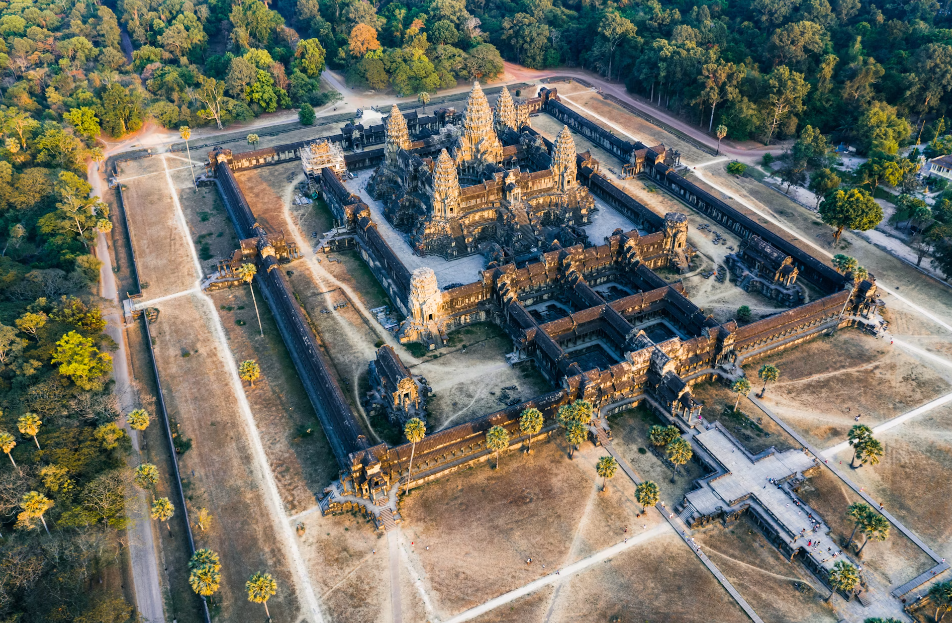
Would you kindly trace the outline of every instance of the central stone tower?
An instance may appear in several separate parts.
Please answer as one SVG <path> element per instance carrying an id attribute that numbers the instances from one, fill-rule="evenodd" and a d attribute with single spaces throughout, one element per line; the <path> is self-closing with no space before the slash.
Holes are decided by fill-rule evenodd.
<path id="1" fill-rule="evenodd" d="M 432 199 L 433 217 L 437 219 L 456 218 L 459 212 L 460 186 L 458 179 L 455 163 L 444 148 L 437 158 L 433 174 L 433 195 Z"/>
<path id="2" fill-rule="evenodd" d="M 396 168 L 398 163 L 398 154 L 400 150 L 408 150 L 411 144 L 407 124 L 398 107 L 394 104 L 386 122 L 385 129 L 386 140 L 385 145 L 385 159 L 386 165 L 392 169 Z"/>
<path id="3" fill-rule="evenodd" d="M 455 161 L 460 168 L 467 172 L 476 172 L 488 163 L 499 164 L 503 159 L 503 148 L 495 132 L 493 113 L 477 80 L 467 102 L 464 123 L 464 130 L 455 149 Z"/>

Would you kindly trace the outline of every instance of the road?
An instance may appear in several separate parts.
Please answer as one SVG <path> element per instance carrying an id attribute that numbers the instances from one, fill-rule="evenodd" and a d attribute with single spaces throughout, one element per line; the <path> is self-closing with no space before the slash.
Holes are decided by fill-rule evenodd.
<path id="1" fill-rule="evenodd" d="M 130 526 L 127 530 L 137 611 L 149 623 L 165 622 L 164 605 L 159 577 L 156 547 L 146 494 L 134 486 L 126 490 L 126 505 L 129 512 Z M 123 415 L 135 408 L 135 395 L 132 389 L 125 334 L 123 329 L 115 279 L 112 270 L 112 263 L 105 235 L 100 231 L 97 241 L 96 255 L 103 263 L 100 274 L 100 295 L 116 305 L 104 315 L 107 322 L 105 332 L 114 339 L 118 347 L 113 356 L 113 375 L 116 382 L 115 391 Z M 132 438 L 133 452 L 128 462 L 131 467 L 138 466 L 141 462 L 138 433 L 132 430 L 123 419 L 123 427 Z M 87 174 L 95 195 L 102 197 L 102 180 L 91 164 Z"/>

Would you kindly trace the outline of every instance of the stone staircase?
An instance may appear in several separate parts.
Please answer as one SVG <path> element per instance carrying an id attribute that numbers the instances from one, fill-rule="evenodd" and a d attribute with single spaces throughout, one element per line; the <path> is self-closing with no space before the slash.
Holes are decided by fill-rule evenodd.
<path id="1" fill-rule="evenodd" d="M 378 527 L 382 527 L 384 531 L 394 530 L 396 527 L 396 523 L 391 510 L 389 507 L 384 507 L 376 518 Z"/>

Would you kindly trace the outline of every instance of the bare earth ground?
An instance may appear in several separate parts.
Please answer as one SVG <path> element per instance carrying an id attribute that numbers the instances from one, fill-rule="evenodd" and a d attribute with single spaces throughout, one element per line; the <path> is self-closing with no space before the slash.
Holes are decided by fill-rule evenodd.
<path id="1" fill-rule="evenodd" d="M 861 562 L 864 574 L 871 574 L 879 584 L 885 587 L 894 587 L 908 581 L 933 566 L 934 562 L 915 545 L 893 528 L 887 541 L 870 543 L 862 552 Z M 808 479 L 800 491 L 801 498 L 817 511 L 831 529 L 830 535 L 841 545 L 845 545 L 854 525 L 845 512 L 851 503 L 862 500 L 828 469 L 823 469 L 816 475 Z"/>
<path id="2" fill-rule="evenodd" d="M 675 474 L 672 466 L 660 459 L 650 451 L 649 430 L 652 425 L 659 425 L 663 423 L 646 406 L 639 407 L 610 416 L 609 421 L 613 436 L 613 446 L 627 459 L 642 478 L 656 482 L 661 492 L 660 499 L 672 508 L 683 499 L 684 495 L 694 488 L 694 480 L 703 476 L 707 473 L 697 462 L 692 461 L 680 468 L 680 473 L 672 484 L 671 479 Z M 638 452 L 640 448 L 646 449 L 645 453 Z"/>
<path id="3" fill-rule="evenodd" d="M 733 410 L 737 396 L 725 385 L 718 381 L 699 383 L 692 386 L 691 391 L 695 398 L 703 403 L 702 418 L 707 422 L 719 422 L 752 453 L 756 454 L 774 446 L 779 452 L 802 447 L 771 419 L 764 416 L 762 412 L 745 400 L 740 401 L 738 409 L 744 417 L 737 417 L 729 414 L 725 409 Z"/>
<path id="4" fill-rule="evenodd" d="M 946 405 L 878 435 L 885 447 L 885 454 L 880 464 L 874 467 L 865 466 L 855 470 L 847 470 L 851 478 L 862 486 L 891 513 L 917 534 L 943 557 L 952 560 L 952 524 L 949 520 L 949 506 L 947 496 L 942 492 L 952 473 L 952 407 Z M 847 451 L 835 456 L 847 467 L 851 453 Z M 871 543 L 867 550 L 877 547 L 879 543 Z"/>
<path id="5" fill-rule="evenodd" d="M 828 592 L 811 573 L 800 564 L 786 560 L 745 515 L 741 520 L 728 526 L 716 525 L 699 533 L 696 538 L 705 552 L 764 620 L 768 622 L 787 622 L 796 614 L 796 620 L 813 623 L 838 621 L 831 607 L 825 601 Z"/>
<path id="6" fill-rule="evenodd" d="M 180 459 L 192 515 L 205 506 L 215 519 L 211 532 L 197 537 L 199 547 L 210 547 L 221 555 L 223 565 L 220 595 L 221 615 L 225 621 L 260 616 L 257 605 L 248 603 L 243 592 L 244 582 L 256 571 L 267 570 L 275 575 L 281 590 L 268 604 L 275 616 L 287 620 L 296 619 L 299 610 L 285 557 L 275 541 L 273 521 L 284 520 L 269 515 L 261 502 L 260 477 L 245 436 L 237 399 L 233 392 L 223 355 L 216 346 L 211 325 L 216 319 L 210 306 L 193 294 L 160 303 L 160 319 L 152 326 L 157 360 L 170 417 L 178 423 L 181 436 L 191 441 L 192 446 Z"/>
<path id="7" fill-rule="evenodd" d="M 921 361 L 900 348 L 856 330 L 845 329 L 830 337 L 820 337 L 793 348 L 746 365 L 745 372 L 754 384 L 759 367 L 765 363 L 771 363 L 780 369 L 780 381 L 769 385 L 765 401 L 783 419 L 821 447 L 827 447 L 843 441 L 857 414 L 862 414 L 860 423 L 873 426 L 917 407 L 950 391 L 949 376 L 952 370 L 926 360 Z"/>
<path id="8" fill-rule="evenodd" d="M 556 587 L 547 586 L 535 592 L 511 603 L 493 610 L 472 620 L 476 623 L 522 623 L 540 621 L 544 621 L 548 612 Z"/>

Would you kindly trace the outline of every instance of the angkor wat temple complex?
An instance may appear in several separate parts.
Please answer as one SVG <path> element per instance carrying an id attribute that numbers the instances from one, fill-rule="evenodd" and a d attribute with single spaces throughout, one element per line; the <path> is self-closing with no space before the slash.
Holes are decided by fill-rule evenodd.
<path id="1" fill-rule="evenodd" d="M 588 241 L 582 226 L 588 223 L 594 200 L 576 178 L 576 148 L 568 129 L 559 134 L 551 153 L 538 135 L 520 132 L 529 125 L 529 105 L 515 103 L 504 86 L 492 110 L 480 86 L 476 82 L 468 100 L 461 129 L 447 124 L 438 135 L 411 142 L 405 118 L 395 105 L 386 121 L 385 160 L 373 177 L 374 198 L 385 201 L 387 219 L 395 226 L 410 233 L 411 244 L 418 253 L 452 258 L 482 252 L 497 258 L 516 258 L 558 240 L 567 246 Z"/>
<path id="2" fill-rule="evenodd" d="M 660 418 L 685 430 L 695 425 L 702 406 L 690 395 L 692 383 L 717 378 L 724 369 L 855 322 L 876 303 L 874 278 L 855 284 L 810 253 L 675 172 L 676 155 L 663 148 L 624 141 L 561 103 L 555 90 L 542 89 L 540 96 L 516 105 L 503 90 L 493 115 L 479 86 L 472 92 L 461 132 L 439 120 L 458 118 L 439 110 L 430 118 L 404 116 L 394 107 L 384 127 L 371 126 L 361 136 L 381 138 L 354 151 L 344 134 L 322 139 L 344 145 L 347 169 L 378 167 L 372 180 L 378 197 L 386 197 L 386 219 L 407 232 L 416 251 L 450 258 L 483 251 L 492 259 L 474 283 L 442 288 L 431 268 L 410 271 L 381 233 L 369 206 L 347 187 L 338 165 L 313 166 L 312 179 L 346 231 L 346 243 L 357 249 L 405 319 L 398 334 L 402 342 L 419 341 L 434 349 L 444 346 L 449 332 L 474 322 L 495 322 L 510 335 L 516 347 L 511 362 L 530 362 L 551 382 L 552 392 L 430 435 L 416 445 L 412 486 L 489 456 L 484 433 L 495 424 L 508 428 L 514 446 L 523 442 L 517 418 L 529 405 L 538 408 L 546 418 L 543 434 L 555 429 L 557 407 L 584 398 L 603 415 L 645 402 Z M 529 114 L 547 113 L 620 160 L 633 174 L 646 176 L 689 206 L 750 243 L 737 253 L 737 270 L 766 295 L 796 305 L 795 280 L 806 280 L 820 294 L 807 303 L 746 325 L 718 322 L 692 302 L 681 283 L 665 281 L 656 271 L 681 264 L 687 247 L 688 224 L 684 213 L 655 214 L 599 173 L 599 163 L 588 154 L 576 154 L 571 134 L 564 129 L 553 144 L 529 127 Z M 394 485 L 407 477 L 411 446 L 371 445 L 342 393 L 311 326 L 273 257 L 259 257 L 259 282 L 342 469 L 335 491 L 373 500 L 385 499 Z M 223 150 L 212 152 L 209 167 L 242 240 L 263 237 L 232 171 L 297 159 L 309 144 L 304 142 L 238 154 Z M 417 387 L 394 349 L 378 353 L 377 375 L 395 417 L 417 411 Z M 617 230 L 601 244 L 591 245 L 580 228 L 587 221 L 596 197 L 633 223 L 629 231 Z M 336 508 L 329 496 L 321 502 L 325 511 Z M 410 127 L 428 128 L 412 137 Z"/>

